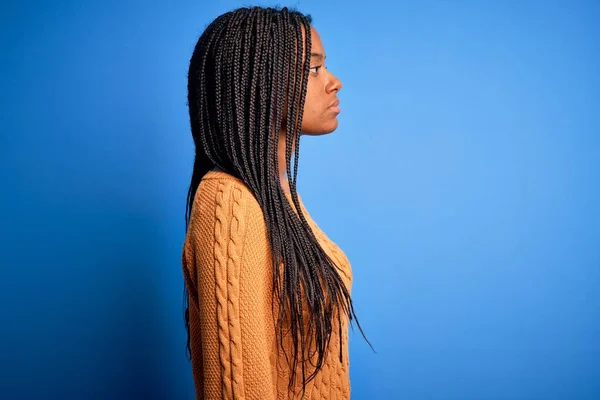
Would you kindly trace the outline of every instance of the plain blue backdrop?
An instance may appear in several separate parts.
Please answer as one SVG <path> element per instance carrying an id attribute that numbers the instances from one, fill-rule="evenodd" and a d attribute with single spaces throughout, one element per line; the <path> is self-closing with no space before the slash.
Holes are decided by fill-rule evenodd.
<path id="1" fill-rule="evenodd" d="M 354 270 L 353 296 L 360 321 L 378 353 L 373 353 L 355 329 L 350 342 L 353 399 L 468 400 L 600 399 L 600 6 L 595 1 L 440 1 L 301 1 L 286 3 L 312 15 L 327 52 L 328 66 L 343 82 L 338 130 L 327 136 L 302 138 L 298 186 L 309 211 L 326 233 L 346 251 Z M 186 104 L 186 71 L 195 42 L 208 23 L 221 13 L 243 5 L 275 5 L 271 2 L 199 1 L 8 1 L 0 5 L 0 55 L 2 220 L 0 299 L 0 398 L 14 399 L 193 399 L 191 368 L 185 356 L 180 255 L 184 234 L 185 198 L 194 157 Z"/>

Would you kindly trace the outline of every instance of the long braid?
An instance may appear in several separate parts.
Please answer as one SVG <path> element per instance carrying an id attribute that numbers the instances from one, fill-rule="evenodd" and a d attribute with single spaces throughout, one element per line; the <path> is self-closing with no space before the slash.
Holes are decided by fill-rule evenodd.
<path id="1" fill-rule="evenodd" d="M 261 182 L 268 177 L 266 172 L 265 163 L 259 161 L 267 159 L 267 149 L 264 141 L 260 133 L 266 131 L 267 121 L 267 98 L 263 91 L 256 89 L 266 87 L 266 75 L 265 71 L 266 57 L 270 52 L 268 48 L 270 34 L 269 36 L 264 26 L 265 15 L 261 12 L 254 10 L 257 13 L 255 26 L 257 38 L 253 61 L 252 64 L 253 68 L 251 77 L 252 83 L 249 95 L 249 110 L 257 110 L 254 106 L 254 100 L 256 97 L 259 110 L 257 123 L 255 119 L 255 113 L 249 113 L 249 141 L 251 149 L 255 152 L 254 163 L 252 167 L 258 174 L 257 182 Z M 260 196 L 263 200 L 266 196 L 266 190 L 265 185 L 260 185 Z M 258 146 L 254 146 L 254 142 L 258 137 Z"/>
<path id="2" fill-rule="evenodd" d="M 304 341 L 303 318 L 301 288 L 299 284 L 298 258 L 303 254 L 298 254 L 295 234 L 289 235 L 290 231 L 293 231 L 293 216 L 285 212 L 284 218 L 289 240 L 285 252 L 286 260 L 295 259 L 293 263 L 286 263 L 285 271 L 285 289 L 288 294 L 290 313 L 290 325 L 293 342 L 293 355 L 299 355 L 303 360 L 305 347 Z M 284 58 L 284 63 L 287 67 L 286 84 L 292 95 L 288 97 L 286 115 L 286 143 L 289 141 L 291 121 L 295 121 L 295 115 L 297 100 L 297 79 L 293 79 L 295 72 L 289 67 L 291 63 L 297 66 L 298 62 L 293 63 L 289 61 L 294 59 L 299 60 L 298 55 L 292 52 L 292 47 L 296 44 L 301 47 L 301 41 L 293 41 L 293 33 L 288 27 L 292 26 L 289 13 L 285 12 L 280 15 L 282 22 L 279 27 L 282 33 L 280 43 Z M 294 356 L 291 366 L 290 386 L 295 382 L 298 358 Z M 281 194 L 280 196 L 286 210 L 288 204 Z M 305 375 L 304 363 L 302 363 L 302 379 Z M 286 144 L 286 156 L 288 148 Z M 282 94 L 283 90 L 278 92 Z"/>
<path id="3" fill-rule="evenodd" d="M 279 45 L 282 40 L 283 33 L 281 24 L 271 24 L 269 31 L 269 44 L 268 53 L 272 56 L 273 62 L 269 64 L 269 74 L 272 84 L 265 83 L 268 89 L 269 105 L 267 112 L 267 143 L 268 176 L 275 176 L 275 186 L 269 180 L 267 183 L 270 205 L 267 218 L 269 224 L 268 229 L 272 230 L 274 234 L 270 235 L 270 241 L 274 257 L 273 264 L 273 285 L 274 289 L 273 298 L 285 299 L 279 303 L 277 330 L 283 332 L 287 308 L 284 301 L 288 296 L 286 285 L 280 285 L 281 280 L 285 282 L 286 278 L 279 267 L 279 263 L 286 259 L 286 254 L 281 254 L 290 248 L 280 244 L 281 238 L 285 238 L 283 211 L 281 207 L 281 192 L 276 188 L 280 187 L 277 154 L 272 153 L 278 146 L 278 137 L 282 124 L 284 92 L 283 88 L 284 82 L 284 71 L 285 65 L 282 60 L 281 49 Z M 283 335 L 278 335 L 281 347 L 283 347 Z M 274 21 L 280 16 L 276 14 L 271 17 Z M 273 305 L 277 304 L 274 300 Z"/>
<path id="4" fill-rule="evenodd" d="M 256 11 L 252 9 L 248 16 L 244 21 L 244 29 L 239 32 L 239 39 L 236 44 L 236 60 L 241 60 L 241 64 L 238 68 L 239 73 L 238 78 L 235 82 L 236 104 L 236 108 L 243 110 L 247 109 L 247 99 L 252 98 L 256 91 L 255 85 L 256 75 L 251 69 L 250 61 L 252 46 L 244 46 L 250 39 L 254 25 L 253 21 L 256 16 Z M 248 172 L 249 176 L 244 179 L 255 192 L 259 186 L 259 179 L 256 174 L 256 166 L 254 154 L 253 140 L 255 136 L 252 131 L 254 127 L 254 114 L 250 114 L 247 119 L 244 113 L 235 112 L 238 122 L 238 129 L 244 132 L 248 132 L 240 142 L 240 153 L 243 159 L 244 171 Z M 249 76 L 250 80 L 248 90 L 242 90 L 244 83 L 241 79 L 245 76 Z"/>
<path id="5" fill-rule="evenodd" d="M 301 363 L 302 389 L 316 375 L 323 365 L 332 333 L 332 319 L 336 315 L 341 337 L 341 313 L 345 313 L 351 322 L 357 320 L 349 293 L 332 260 L 322 248 L 301 209 L 296 187 L 302 119 L 310 64 L 311 39 L 310 32 L 311 17 L 286 9 L 254 7 L 239 9 L 222 15 L 210 24 L 199 39 L 191 58 L 188 76 L 188 101 L 191 129 L 196 149 L 194 168 L 186 202 L 186 231 L 189 225 L 196 191 L 203 176 L 216 165 L 243 180 L 254 194 L 264 213 L 273 263 L 273 306 L 278 305 L 277 334 L 279 345 L 283 346 L 283 331 L 290 328 L 293 350 L 291 363 L 290 389 L 295 384 L 297 364 Z M 286 172 L 290 186 L 292 202 L 288 201 L 280 181 L 278 161 L 279 134 L 284 128 Z M 314 341 L 317 358 L 315 369 L 307 378 L 305 368 L 306 354 Z M 188 292 L 184 282 L 184 297 L 188 355 L 190 348 Z M 291 163 L 292 155 L 294 159 L 293 173 Z"/>

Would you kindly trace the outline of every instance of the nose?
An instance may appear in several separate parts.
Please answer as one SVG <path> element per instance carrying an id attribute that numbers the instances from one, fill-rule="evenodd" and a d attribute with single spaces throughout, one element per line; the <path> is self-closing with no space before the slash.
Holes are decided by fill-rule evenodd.
<path id="1" fill-rule="evenodd" d="M 337 94 L 342 87 L 342 82 L 332 73 L 330 73 L 331 78 L 328 87 L 328 93 L 335 91 Z"/>

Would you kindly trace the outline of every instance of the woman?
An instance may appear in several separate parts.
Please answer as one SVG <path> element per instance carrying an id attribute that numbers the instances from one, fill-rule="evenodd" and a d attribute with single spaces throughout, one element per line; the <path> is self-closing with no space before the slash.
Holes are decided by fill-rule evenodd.
<path id="1" fill-rule="evenodd" d="M 349 398 L 348 325 L 355 316 L 350 295 L 352 274 L 347 257 L 318 227 L 306 210 L 296 189 L 300 134 L 318 135 L 332 132 L 337 128 L 339 80 L 325 68 L 325 50 L 309 16 L 286 9 L 253 7 L 239 9 L 220 16 L 208 26 L 198 41 L 191 59 L 188 78 L 188 100 L 191 128 L 196 148 L 194 167 L 187 199 L 186 234 L 182 257 L 185 281 L 186 325 L 197 398 L 217 399 Z M 293 175 L 291 171 L 292 155 L 294 159 Z"/>

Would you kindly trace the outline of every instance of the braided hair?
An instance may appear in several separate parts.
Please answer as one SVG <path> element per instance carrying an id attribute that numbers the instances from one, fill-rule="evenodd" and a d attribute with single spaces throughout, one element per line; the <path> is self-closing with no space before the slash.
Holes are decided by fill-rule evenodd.
<path id="1" fill-rule="evenodd" d="M 191 129 L 196 151 L 191 183 L 187 195 L 185 221 L 187 230 L 197 189 L 203 176 L 216 166 L 241 179 L 249 187 L 263 210 L 272 254 L 274 304 L 279 304 L 278 333 L 283 332 L 286 320 L 292 333 L 294 355 L 291 368 L 290 388 L 295 380 L 296 369 L 300 357 L 303 389 L 322 367 L 331 337 L 333 318 L 336 314 L 341 341 L 341 323 L 339 309 L 352 321 L 356 317 L 349 292 L 331 260 L 321 247 L 301 210 L 296 189 L 300 134 L 310 65 L 312 16 L 282 8 L 244 7 L 221 15 L 208 26 L 197 42 L 190 63 L 188 77 L 188 101 Z M 278 166 L 278 137 L 284 128 L 286 141 L 286 169 L 291 195 L 297 214 L 293 210 L 281 187 Z M 318 356 L 314 371 L 306 378 L 305 362 L 309 344 L 314 342 Z M 188 357 L 191 352 L 190 343 L 188 294 L 184 281 L 185 319 Z M 291 158 L 295 151 L 293 175 L 291 171 Z M 303 315 L 303 305 L 308 307 L 308 318 Z M 303 50 L 303 30 L 306 38 Z M 340 361 L 342 357 L 342 345 L 340 345 Z"/>

